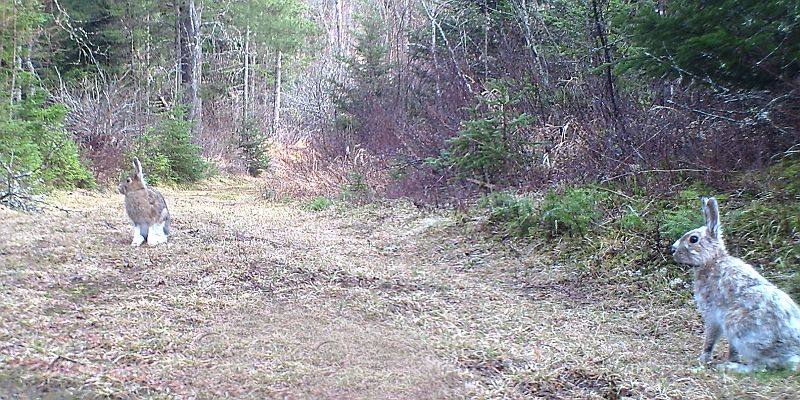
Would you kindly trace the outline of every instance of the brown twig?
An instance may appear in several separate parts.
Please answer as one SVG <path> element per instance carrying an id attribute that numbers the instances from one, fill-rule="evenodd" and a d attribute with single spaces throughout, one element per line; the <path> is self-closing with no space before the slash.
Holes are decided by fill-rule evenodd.
<path id="1" fill-rule="evenodd" d="M 49 366 L 52 367 L 60 360 L 62 360 L 81 365 L 85 365 L 84 363 L 59 354 L 50 362 Z"/>

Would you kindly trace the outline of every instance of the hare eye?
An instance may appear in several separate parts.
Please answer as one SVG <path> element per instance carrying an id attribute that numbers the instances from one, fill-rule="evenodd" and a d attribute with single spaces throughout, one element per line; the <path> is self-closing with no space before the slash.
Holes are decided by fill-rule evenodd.
<path id="1" fill-rule="evenodd" d="M 690 243 L 697 243 L 699 239 L 698 236 L 694 235 L 692 235 L 689 239 Z"/>
<path id="2" fill-rule="evenodd" d="M 127 183 L 131 183 L 132 182 L 131 178 L 127 178 Z"/>

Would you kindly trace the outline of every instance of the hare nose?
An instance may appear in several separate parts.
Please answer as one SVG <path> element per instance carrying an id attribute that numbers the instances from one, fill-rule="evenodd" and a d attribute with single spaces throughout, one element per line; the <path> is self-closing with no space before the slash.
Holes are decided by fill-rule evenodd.
<path id="1" fill-rule="evenodd" d="M 678 241 L 674 242 L 676 243 L 673 243 L 671 247 L 672 253 L 675 253 L 677 251 L 678 247 Z"/>

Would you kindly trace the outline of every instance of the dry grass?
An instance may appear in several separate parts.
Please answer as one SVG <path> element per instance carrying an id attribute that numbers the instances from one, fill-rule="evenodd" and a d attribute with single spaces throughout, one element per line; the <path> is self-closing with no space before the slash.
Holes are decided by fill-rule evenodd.
<path id="1" fill-rule="evenodd" d="M 212 187 L 188 191 L 164 191 L 174 215 L 174 235 L 165 247 L 131 249 L 120 196 L 82 191 L 63 195 L 55 201 L 72 212 L 51 211 L 32 215 L 1 209 L 3 243 L 0 253 L 0 398 L 311 398 L 364 399 L 537 398 L 554 399 L 599 398 L 707 399 L 718 398 L 796 398 L 800 387 L 797 375 L 723 376 L 714 371 L 692 369 L 701 341 L 699 319 L 690 304 L 642 301 L 638 295 L 604 283 L 577 280 L 568 267 L 556 266 L 532 249 L 514 249 L 481 239 L 444 216 L 422 213 L 403 203 L 308 212 L 293 204 L 264 202 L 254 184 L 226 182 L 226 188 Z"/>
<path id="2" fill-rule="evenodd" d="M 277 142 L 270 143 L 269 152 L 271 161 L 269 171 L 262 180 L 267 182 L 269 194 L 276 198 L 308 198 L 318 196 L 338 196 L 350 182 L 354 174 L 361 176 L 371 191 L 381 192 L 387 184 L 387 170 L 380 166 L 384 164 L 378 157 L 372 156 L 362 149 L 358 149 L 343 156 L 335 158 L 323 155 L 303 140 L 289 144 Z"/>

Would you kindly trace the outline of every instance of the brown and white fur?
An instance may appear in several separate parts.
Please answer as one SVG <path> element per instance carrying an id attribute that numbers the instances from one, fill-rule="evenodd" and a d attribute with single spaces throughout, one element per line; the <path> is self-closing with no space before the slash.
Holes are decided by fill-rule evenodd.
<path id="1" fill-rule="evenodd" d="M 138 158 L 133 158 L 134 171 L 118 187 L 119 192 L 125 195 L 125 204 L 126 212 L 133 224 L 133 238 L 130 246 L 137 247 L 146 241 L 148 245 L 154 246 L 166 242 L 169 233 L 170 215 L 164 197 L 157 191 L 147 186 L 143 174 L 141 164 Z"/>
<path id="2" fill-rule="evenodd" d="M 796 369 L 800 359 L 800 310 L 790 296 L 765 279 L 749 264 L 728 254 L 723 240 L 717 201 L 713 198 L 702 198 L 702 209 L 705 219 L 705 226 L 689 231 L 672 245 L 673 257 L 676 262 L 694 267 L 694 299 L 704 322 L 705 338 L 702 352 L 698 360 L 704 365 L 711 361 L 715 344 L 722 336 L 727 337 L 730 345 L 728 361 L 718 366 L 723 369 L 743 373 L 765 369 Z"/>

